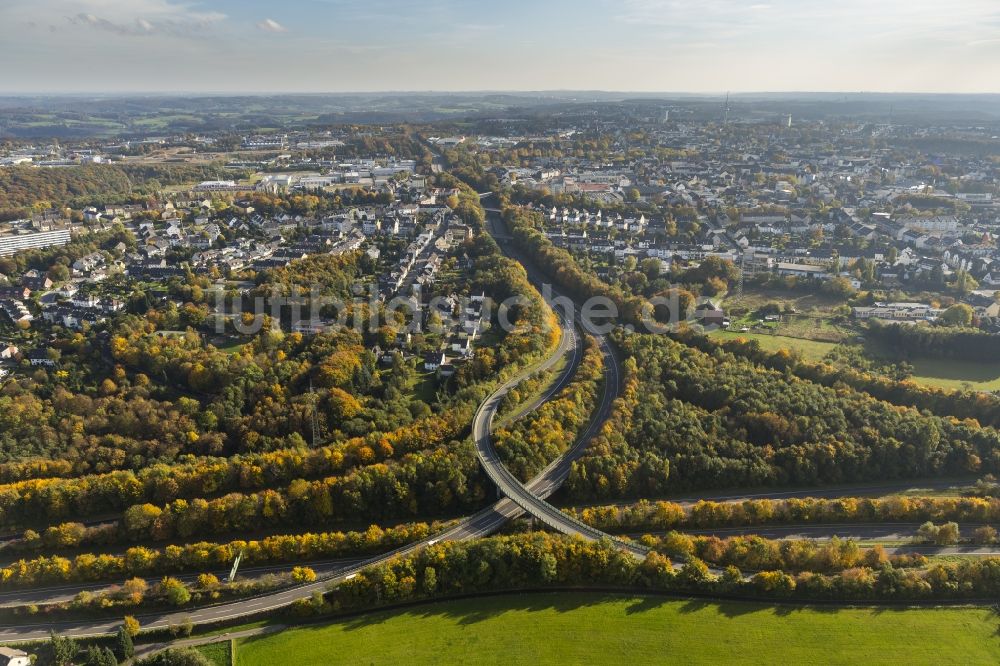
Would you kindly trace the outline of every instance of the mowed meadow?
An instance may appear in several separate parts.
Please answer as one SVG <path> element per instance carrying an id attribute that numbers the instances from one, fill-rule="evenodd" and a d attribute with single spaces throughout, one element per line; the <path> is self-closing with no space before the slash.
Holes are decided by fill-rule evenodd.
<path id="1" fill-rule="evenodd" d="M 472 599 L 423 605 L 403 610 L 368 614 L 328 624 L 313 625 L 238 641 L 236 664 L 240 666 L 267 666 L 292 658 L 296 664 L 436 664 L 460 661 L 467 664 L 531 663 L 538 664 L 624 663 L 628 662 L 706 664 L 733 662 L 759 664 L 794 663 L 968 664 L 997 663 L 1000 658 L 999 618 L 988 608 L 915 608 L 911 609 L 775 606 L 751 603 L 583 593 L 537 593 Z"/>

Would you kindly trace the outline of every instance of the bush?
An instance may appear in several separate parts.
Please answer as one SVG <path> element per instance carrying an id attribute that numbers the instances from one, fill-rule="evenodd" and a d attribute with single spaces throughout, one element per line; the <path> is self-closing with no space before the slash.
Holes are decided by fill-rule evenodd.
<path id="1" fill-rule="evenodd" d="M 176 638 L 181 637 L 189 637 L 193 632 L 194 626 L 192 621 L 190 618 L 186 618 L 179 624 L 173 624 L 168 627 L 168 630 L 171 635 Z"/>
<path id="2" fill-rule="evenodd" d="M 175 606 L 181 606 L 187 603 L 191 597 L 190 593 L 185 585 L 178 579 L 171 577 L 164 577 L 159 586 L 160 592 L 167 600 L 171 604 Z"/>
<path id="3" fill-rule="evenodd" d="M 991 526 L 982 526 L 973 531 L 972 539 L 974 543 L 984 545 L 995 544 L 998 540 L 998 534 L 996 529 Z"/>
<path id="4" fill-rule="evenodd" d="M 127 635 L 131 638 L 134 638 L 140 632 L 140 624 L 134 616 L 124 616 L 122 628 Z"/>
<path id="5" fill-rule="evenodd" d="M 172 648 L 165 651 L 144 659 L 135 662 L 135 666 L 213 666 L 212 662 L 204 655 L 194 648 Z"/>
<path id="6" fill-rule="evenodd" d="M 292 579 L 297 583 L 307 583 L 316 580 L 316 575 L 313 569 L 309 567 L 295 567 L 292 571 Z"/>
<path id="7" fill-rule="evenodd" d="M 917 532 L 917 538 L 922 541 L 939 545 L 954 545 L 960 540 L 960 532 L 957 523 L 951 522 L 938 526 L 929 521 L 920 526 Z"/>

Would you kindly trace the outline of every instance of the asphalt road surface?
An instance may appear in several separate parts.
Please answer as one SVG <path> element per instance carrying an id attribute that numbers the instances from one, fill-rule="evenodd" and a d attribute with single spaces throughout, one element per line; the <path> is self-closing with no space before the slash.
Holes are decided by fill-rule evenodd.
<path id="1" fill-rule="evenodd" d="M 555 384 L 533 407 L 551 398 L 570 380 L 581 358 L 582 347 L 573 325 L 576 316 L 574 312 L 566 314 L 562 337 L 556 352 L 543 363 L 519 374 L 487 399 L 477 412 L 473 430 L 479 454 L 487 472 L 506 496 L 487 508 L 462 520 L 448 530 L 391 552 L 360 560 L 330 561 L 314 582 L 235 601 L 179 611 L 138 614 L 138 618 L 144 629 L 162 628 L 188 621 L 197 625 L 242 618 L 276 610 L 344 581 L 369 566 L 411 553 L 439 541 L 481 538 L 493 532 L 509 520 L 529 512 L 544 523 L 569 534 L 576 534 L 588 539 L 611 538 L 623 548 L 638 556 L 645 555 L 645 548 L 612 537 L 570 518 L 544 500 L 564 482 L 573 461 L 583 452 L 592 436 L 606 419 L 619 390 L 620 370 L 614 351 L 603 336 L 596 336 L 605 360 L 605 382 L 600 404 L 586 430 L 572 447 L 527 484 L 521 484 L 498 460 L 489 435 L 491 424 L 503 395 L 514 385 L 533 373 L 553 367 L 561 356 L 572 355 Z M 46 638 L 52 630 L 62 635 L 81 636 L 111 633 L 122 621 L 116 617 L 104 620 L 85 619 L 0 627 L 0 641 L 16 641 Z M 2 596 L 5 605 L 32 603 L 31 599 L 54 591 L 72 595 L 72 585 L 59 590 L 52 588 L 6 592 Z M 782 492 L 756 495 L 704 497 L 721 501 L 736 501 L 751 497 L 790 497 L 801 491 L 801 496 L 838 496 L 815 490 Z M 532 281 L 540 286 L 539 275 L 525 264 Z M 857 494 L 861 489 L 853 488 L 841 494 Z M 285 563 L 274 568 L 287 569 L 290 565 Z M 872 487 L 873 492 L 889 486 Z"/>
<path id="2" fill-rule="evenodd" d="M 344 581 L 366 567 L 400 556 L 404 556 L 439 541 L 481 538 L 493 532 L 510 519 L 523 515 L 524 509 L 512 500 L 504 498 L 460 522 L 446 531 L 396 550 L 333 569 L 313 582 L 245 599 L 181 611 L 138 614 L 137 618 L 145 629 L 163 628 L 189 621 L 197 625 L 250 616 L 278 609 Z M 43 639 L 52 631 L 71 636 L 84 636 L 113 632 L 121 622 L 119 618 L 103 620 L 73 620 L 0 627 L 0 641 Z M 582 347 L 572 325 L 562 326 L 562 335 L 556 351 L 541 364 L 531 367 L 506 384 L 517 383 L 531 374 L 551 368 L 565 355 L 572 355 L 554 386 L 539 400 L 538 405 L 559 391 L 570 379 L 580 361 Z M 563 464 L 558 460 L 521 488 L 544 497 L 550 495 L 568 475 L 569 463 Z M 8 593 L 6 604 L 33 603 L 27 600 L 37 591 L 26 590 Z M 585 434 L 595 432 L 614 399 L 613 394 L 601 401 L 604 412 L 599 412 Z M 585 446 L 586 439 L 582 440 L 564 455 L 579 455 Z M 617 391 L 617 378 L 613 376 L 613 382 L 606 382 L 606 391 Z M 486 400 L 494 405 L 491 416 L 499 402 L 495 394 Z M 554 512 L 562 514 L 553 507 L 548 507 Z"/>

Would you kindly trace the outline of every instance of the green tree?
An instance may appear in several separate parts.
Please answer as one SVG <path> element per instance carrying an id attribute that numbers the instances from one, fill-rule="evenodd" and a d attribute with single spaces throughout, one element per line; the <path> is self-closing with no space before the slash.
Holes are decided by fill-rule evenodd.
<path id="1" fill-rule="evenodd" d="M 423 586 L 424 592 L 429 595 L 433 594 L 437 588 L 437 578 L 436 571 L 434 567 L 429 566 L 424 569 Z"/>
<path id="2" fill-rule="evenodd" d="M 194 626 L 192 621 L 189 617 L 185 617 L 181 623 L 169 625 L 168 629 L 171 635 L 176 638 L 183 637 L 189 637 L 193 632 Z"/>
<path id="3" fill-rule="evenodd" d="M 116 634 L 115 645 L 115 652 L 118 658 L 123 661 L 130 659 L 134 656 L 134 645 L 132 635 L 127 631 L 125 626 L 120 626 Z"/>
<path id="4" fill-rule="evenodd" d="M 85 662 L 84 662 L 86 666 L 104 666 L 104 656 L 101 648 L 95 645 L 90 645 L 87 649 L 86 653 Z"/>
<path id="5" fill-rule="evenodd" d="M 660 260 L 655 258 L 646 258 L 640 264 L 640 268 L 650 281 L 657 279 L 660 275 L 662 267 L 662 264 Z"/>
<path id="6" fill-rule="evenodd" d="M 106 647 L 102 648 L 92 644 L 87 651 L 85 664 L 88 666 L 118 666 L 118 660 L 110 648 Z"/>
<path id="7" fill-rule="evenodd" d="M 967 295 L 979 287 L 978 282 L 964 270 L 957 271 L 954 286 L 955 289 L 962 297 Z"/>
<path id="8" fill-rule="evenodd" d="M 948 308 L 940 315 L 939 319 L 944 323 L 951 326 L 967 327 L 971 325 L 973 318 L 973 309 L 968 305 L 964 303 L 958 303 Z"/>
<path id="9" fill-rule="evenodd" d="M 49 268 L 48 275 L 54 282 L 63 282 L 69 279 L 71 275 L 69 267 L 64 264 L 58 263 Z"/>
<path id="10" fill-rule="evenodd" d="M 71 666 L 76 658 L 79 651 L 78 645 L 74 639 L 69 637 L 61 637 L 52 632 L 50 635 L 49 650 L 52 662 L 56 666 Z"/>
<path id="11" fill-rule="evenodd" d="M 688 584 L 697 586 L 710 580 L 711 575 L 707 566 L 702 560 L 692 557 L 685 563 L 680 572 L 679 579 Z"/>
<path id="12" fill-rule="evenodd" d="M 841 299 L 846 299 L 854 296 L 856 292 L 848 279 L 841 276 L 825 280 L 821 288 L 823 292 L 836 298 Z"/>
<path id="13" fill-rule="evenodd" d="M 973 542 L 979 544 L 987 545 L 996 543 L 998 539 L 998 534 L 996 529 L 991 526 L 983 526 L 974 530 L 972 538 Z"/>

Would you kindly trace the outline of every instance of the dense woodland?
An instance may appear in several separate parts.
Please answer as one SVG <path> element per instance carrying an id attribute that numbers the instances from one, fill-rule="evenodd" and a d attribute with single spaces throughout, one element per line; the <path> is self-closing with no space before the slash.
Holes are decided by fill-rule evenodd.
<path id="1" fill-rule="evenodd" d="M 973 419 L 983 425 L 1000 426 L 1000 396 L 980 391 L 952 391 L 925 386 L 909 380 L 896 378 L 885 372 L 864 368 L 858 363 L 813 363 L 782 349 L 775 352 L 763 350 L 757 341 L 739 338 L 720 341 L 701 334 L 690 328 L 681 328 L 670 334 L 676 340 L 710 354 L 723 350 L 779 372 L 790 372 L 803 379 L 833 388 L 845 385 L 896 405 L 905 406 L 962 419 Z"/>
<path id="2" fill-rule="evenodd" d="M 218 164 L 201 166 L 193 165 L 116 164 L 112 165 L 88 165 L 45 169 L 23 166 L 0 169 L 0 220 L 8 220 L 26 216 L 33 210 L 45 209 L 53 206 L 81 208 L 87 205 L 124 203 L 159 192 L 164 186 L 194 183 L 205 180 L 233 178 L 233 174 Z"/>
<path id="3" fill-rule="evenodd" d="M 966 474 L 998 468 L 998 433 L 973 419 L 982 416 L 987 424 L 995 420 L 995 399 L 990 396 L 964 396 L 826 365 L 803 363 L 787 354 L 764 354 L 753 344 L 720 345 L 680 328 L 672 334 L 679 342 L 663 336 L 623 336 L 618 340 L 637 363 L 626 367 L 625 387 L 610 423 L 575 464 L 564 490 L 573 499 L 656 496 L 669 490 L 747 485 L 832 483 L 877 478 L 910 478 L 942 473 Z M 631 302 L 580 268 L 569 254 L 554 247 L 525 213 L 509 207 L 504 216 L 520 246 L 549 271 L 556 283 L 581 297 L 603 295 L 622 305 L 623 314 L 645 311 L 642 299 Z M 932 408 L 938 416 L 917 411 Z"/>
<path id="4" fill-rule="evenodd" d="M 267 328 L 222 351 L 214 346 L 205 332 L 177 317 L 170 303 L 119 316 L 100 327 L 61 335 L 50 344 L 58 369 L 38 370 L 5 383 L 0 399 L 0 443 L 6 459 L 0 465 L 0 526 L 24 534 L 8 546 L 9 552 L 35 553 L 67 548 L 83 554 L 64 559 L 37 558 L 18 563 L 3 574 L 6 581 L 77 580 L 209 565 L 205 552 L 232 559 L 230 546 L 174 547 L 148 552 L 148 545 L 168 541 L 187 544 L 209 536 L 251 535 L 260 531 L 307 530 L 306 534 L 278 534 L 261 541 L 259 561 L 281 561 L 294 556 L 338 556 L 398 545 L 425 534 L 412 531 L 366 532 L 364 538 L 308 535 L 335 523 L 346 526 L 464 513 L 480 507 L 490 494 L 467 435 L 473 411 L 494 384 L 550 351 L 560 339 L 555 317 L 528 281 L 523 267 L 503 256 L 489 236 L 480 235 L 460 248 L 466 262 L 460 289 L 466 293 L 486 293 L 495 302 L 521 297 L 508 314 L 514 330 L 501 331 L 452 377 L 441 383 L 431 403 L 415 397 L 416 361 L 394 354 L 379 364 L 370 349 L 396 332 L 366 327 L 308 336 Z M 370 269 L 359 254 L 310 258 L 257 276 L 259 293 L 293 293 L 317 283 L 325 295 L 346 298 L 352 285 Z M 191 276 L 167 286 L 170 293 L 189 302 L 180 311 L 205 303 L 203 278 Z M 471 224 L 482 219 L 477 196 L 463 192 Z M 91 526 L 75 521 L 102 519 Z"/>
<path id="5" fill-rule="evenodd" d="M 831 388 L 799 378 L 793 372 L 773 370 L 718 348 L 708 354 L 663 336 L 631 335 L 617 338 L 624 350 L 635 359 L 634 371 L 641 400 L 636 400 L 625 428 L 611 432 L 608 440 L 575 465 L 566 489 L 572 497 L 641 496 L 637 491 L 650 473 L 667 474 L 672 489 L 798 484 L 805 485 L 992 471 L 1000 467 L 1000 433 L 970 420 L 960 421 L 896 406 L 845 386 Z M 635 466 L 633 461 L 641 455 L 650 461 L 646 466 Z"/>
<path id="6" fill-rule="evenodd" d="M 724 539 L 712 536 L 691 536 L 671 531 L 661 539 L 653 540 L 658 550 L 670 556 L 685 559 L 696 558 L 717 566 L 734 566 L 744 571 L 776 571 L 828 573 L 839 572 L 864 566 L 871 569 L 877 569 L 888 563 L 897 568 L 909 568 L 926 565 L 928 559 L 921 555 L 894 555 L 890 557 L 881 545 L 863 550 L 856 542 L 835 537 L 828 541 L 804 540 L 773 540 L 754 535 L 733 536 Z"/>
<path id="7" fill-rule="evenodd" d="M 308 440 L 328 441 L 394 430 L 430 413 L 432 406 L 409 394 L 415 377 L 412 362 L 395 361 L 388 367 L 378 367 L 370 348 L 396 331 L 369 330 L 367 312 L 358 312 L 365 327 L 312 336 L 284 332 L 267 327 L 234 350 L 214 348 L 207 335 L 192 328 L 178 331 L 173 327 L 184 324 L 170 305 L 115 319 L 107 331 L 71 332 L 51 342 L 51 353 L 61 360 L 58 372 L 43 371 L 5 383 L 0 398 L 0 448 L 9 467 L 0 469 L 0 478 L 17 478 L 24 473 L 26 457 L 50 456 L 68 461 L 77 472 L 137 469 L 155 461 L 171 461 L 184 454 L 213 456 L 301 447 Z M 540 354 L 559 337 L 553 320 L 518 265 L 502 256 L 489 238 L 480 238 L 466 248 L 473 262 L 466 289 L 489 294 L 498 302 L 518 294 L 526 295 L 525 304 L 513 308 L 511 318 L 519 326 L 496 345 L 485 348 L 450 381 L 451 391 L 437 397 L 447 405 L 478 400 L 472 385 Z M 299 289 L 306 284 L 319 284 L 324 294 L 350 300 L 349 288 L 361 275 L 356 254 L 312 258 L 262 276 L 261 289 Z M 177 290 L 191 299 L 181 312 L 204 300 L 202 287 Z M 28 470 L 47 466 L 30 462 Z"/>

